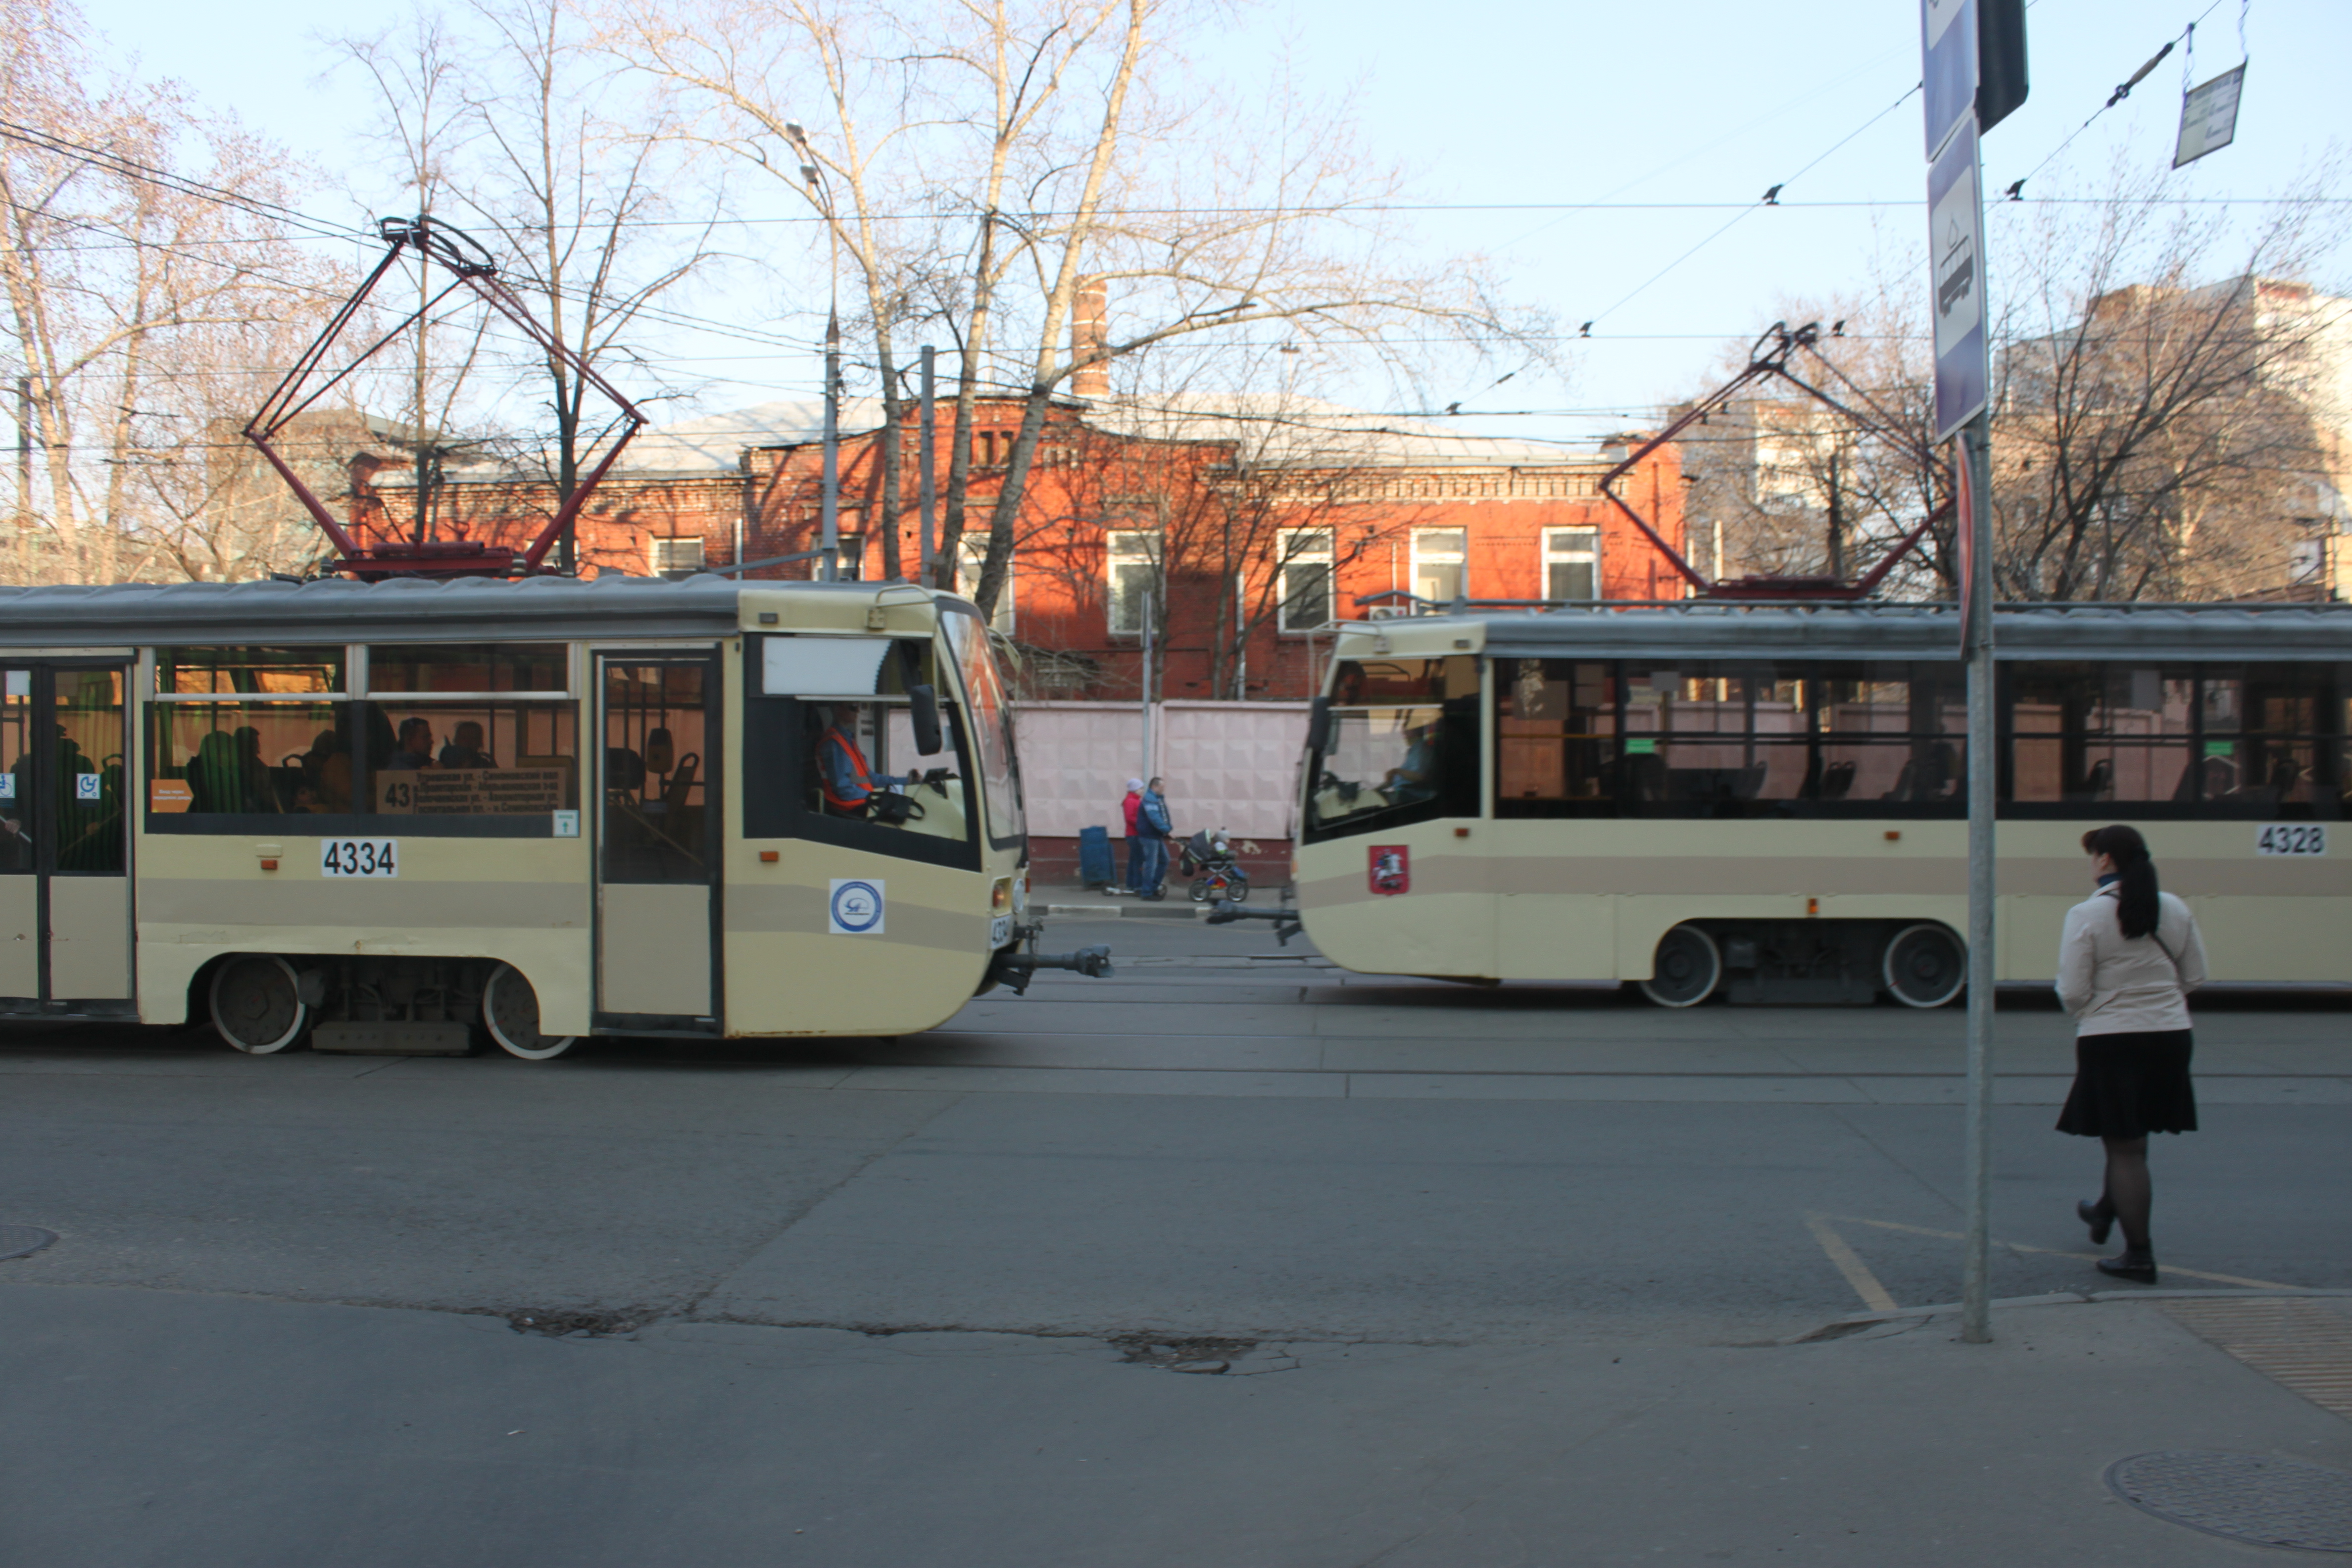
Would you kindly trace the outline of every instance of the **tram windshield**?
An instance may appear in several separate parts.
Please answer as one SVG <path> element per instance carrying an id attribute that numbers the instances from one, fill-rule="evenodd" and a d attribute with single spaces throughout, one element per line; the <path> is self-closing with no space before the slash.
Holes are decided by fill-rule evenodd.
<path id="1" fill-rule="evenodd" d="M 1025 823 L 1010 710 L 983 624 L 971 615 L 950 613 L 940 617 L 961 674 L 984 784 L 989 836 L 992 846 L 1005 847 L 1024 835 Z"/>
<path id="2" fill-rule="evenodd" d="M 1310 757 L 1306 823 L 1308 838 L 1372 831 L 1442 815 L 1475 815 L 1478 773 L 1476 703 L 1480 683 L 1476 658 L 1461 656 L 1440 658 L 1400 658 L 1344 662 L 1339 668 L 1329 700 L 1323 746 Z"/>

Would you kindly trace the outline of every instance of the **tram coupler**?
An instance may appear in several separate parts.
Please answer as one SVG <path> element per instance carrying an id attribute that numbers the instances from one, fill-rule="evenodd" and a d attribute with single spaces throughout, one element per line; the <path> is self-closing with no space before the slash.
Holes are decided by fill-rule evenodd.
<path id="1" fill-rule="evenodd" d="M 1220 925 L 1252 920 L 1274 922 L 1274 932 L 1280 945 L 1286 946 L 1289 939 L 1304 929 L 1295 906 L 1286 903 L 1276 910 L 1248 910 L 1228 900 L 1219 900 L 1204 922 L 1211 925 Z"/>
<path id="2" fill-rule="evenodd" d="M 1038 972 L 1047 970 L 1071 971 L 1090 978 L 1108 978 L 1115 976 L 1109 947 L 1100 944 L 1061 954 L 1047 954 L 1007 949 L 995 953 L 981 989 L 983 993 L 1001 984 L 1021 995 Z"/>

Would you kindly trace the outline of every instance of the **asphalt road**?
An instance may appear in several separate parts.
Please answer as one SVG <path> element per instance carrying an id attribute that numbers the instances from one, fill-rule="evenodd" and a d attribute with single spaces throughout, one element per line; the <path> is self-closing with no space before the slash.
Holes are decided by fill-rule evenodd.
<path id="1" fill-rule="evenodd" d="M 1465 988 L 1346 975 L 1255 931 L 1132 919 L 1059 925 L 1053 940 L 1113 943 L 1117 980 L 1042 979 L 1027 998 L 991 995 L 926 1037 L 806 1046 L 594 1042 L 560 1061 L 236 1056 L 199 1031 L 23 1029 L 0 1037 L 0 1220 L 57 1231 L 58 1244 L 0 1267 L 0 1457 L 15 1479 L 0 1537 L 25 1563 L 1493 1563 L 1782 1558 L 1805 1529 L 1814 1562 L 1975 1562 L 2056 1531 L 2096 1561 L 2201 1562 L 2241 1550 L 2107 1504 L 2096 1469 L 2154 1434 L 2352 1461 L 2346 1426 L 2138 1301 L 2099 1300 L 2072 1200 L 2095 1190 L 2095 1150 L 2048 1131 L 2070 1065 L 2066 1021 L 2036 997 L 2005 1000 L 1998 1145 L 1996 1292 L 2064 1301 L 2009 1310 L 1996 1347 L 1956 1346 L 1944 1319 L 1899 1319 L 1863 1338 L 1785 1343 L 1869 1309 L 1946 1302 L 1958 1296 L 1959 1015 L 1896 1009 L 1659 1011 L 1597 988 Z M 2352 1289 L 2352 1216 L 2339 1197 L 2352 1083 L 2352 1009 L 2339 994 L 2215 997 L 2198 1020 L 2204 1131 L 2158 1146 L 2158 1242 L 2170 1288 Z M 1997 1518 L 1976 1508 L 1998 1475 L 2020 1500 Z M 1968 1415 L 1923 1424 L 1919 1400 Z"/>

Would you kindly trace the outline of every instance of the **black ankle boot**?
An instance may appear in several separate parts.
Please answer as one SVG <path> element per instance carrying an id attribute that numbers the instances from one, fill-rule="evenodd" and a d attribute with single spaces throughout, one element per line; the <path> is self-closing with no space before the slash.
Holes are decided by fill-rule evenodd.
<path id="1" fill-rule="evenodd" d="M 2098 1259 L 2096 1266 L 2103 1274 L 2147 1285 L 2155 1285 L 2158 1281 L 2157 1265 L 2150 1249 L 2127 1247 L 2124 1253 L 2115 1258 Z"/>
<path id="2" fill-rule="evenodd" d="M 2104 1246 L 2108 1239 L 2114 1221 L 2114 1214 L 2104 1196 L 2098 1202 L 2078 1201 L 2077 1207 L 2078 1217 L 2088 1226 L 2091 1244 L 2095 1247 Z"/>

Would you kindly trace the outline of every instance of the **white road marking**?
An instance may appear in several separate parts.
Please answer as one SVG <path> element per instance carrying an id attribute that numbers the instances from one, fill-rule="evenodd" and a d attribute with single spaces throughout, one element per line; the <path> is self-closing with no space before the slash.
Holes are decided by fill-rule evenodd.
<path id="1" fill-rule="evenodd" d="M 1818 1214 L 1808 1214 L 1807 1224 L 1833 1266 L 1838 1269 L 1872 1311 L 1897 1311 L 1899 1306 L 1853 1250 L 1830 1225 L 1825 1217 Z"/>

